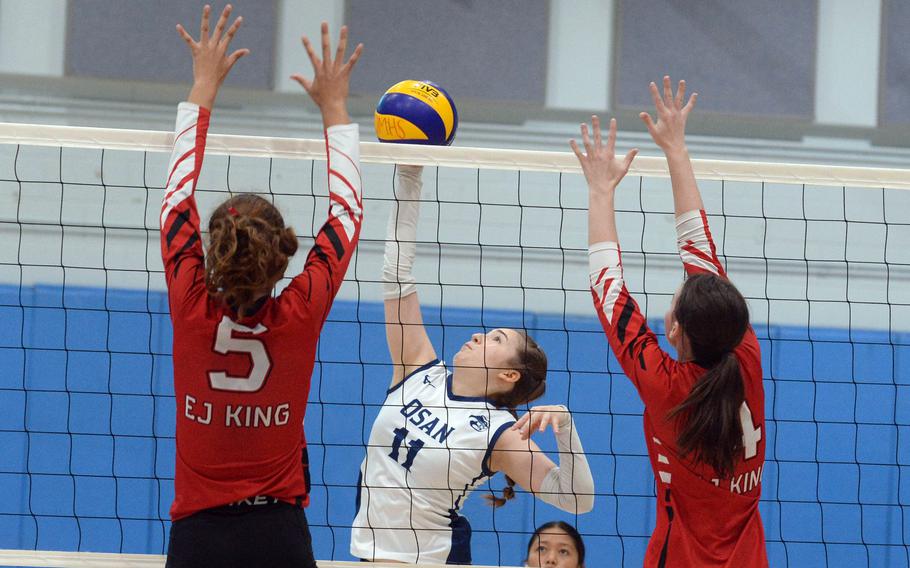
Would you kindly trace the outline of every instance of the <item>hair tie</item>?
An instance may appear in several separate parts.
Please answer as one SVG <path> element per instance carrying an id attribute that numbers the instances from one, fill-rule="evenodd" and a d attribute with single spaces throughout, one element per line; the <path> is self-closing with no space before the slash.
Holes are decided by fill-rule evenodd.
<path id="1" fill-rule="evenodd" d="M 231 216 L 236 217 L 240 214 L 238 212 L 233 206 L 229 206 L 228 208 L 228 212 Z"/>

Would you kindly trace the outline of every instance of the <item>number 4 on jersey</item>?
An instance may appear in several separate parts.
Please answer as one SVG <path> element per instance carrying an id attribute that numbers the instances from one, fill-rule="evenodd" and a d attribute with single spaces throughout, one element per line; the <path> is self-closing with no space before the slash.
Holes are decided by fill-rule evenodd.
<path id="1" fill-rule="evenodd" d="M 745 459 L 747 460 L 757 455 L 757 445 L 762 438 L 761 427 L 755 428 L 751 411 L 744 400 L 740 408 L 740 417 L 743 434 L 743 444 L 745 452 Z"/>

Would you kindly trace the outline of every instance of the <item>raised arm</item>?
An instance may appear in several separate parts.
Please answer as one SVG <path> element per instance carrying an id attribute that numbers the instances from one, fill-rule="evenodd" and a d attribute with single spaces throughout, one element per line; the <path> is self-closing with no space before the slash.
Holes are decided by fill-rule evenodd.
<path id="1" fill-rule="evenodd" d="M 591 511 L 594 505 L 594 480 L 576 428 L 569 411 L 565 406 L 534 406 L 497 440 L 487 468 L 493 471 L 502 471 L 520 486 L 533 492 L 537 498 L 569 513 L 582 514 Z M 535 432 L 544 432 L 548 426 L 552 426 L 557 445 L 559 464 L 555 464 L 530 437 Z"/>
<path id="2" fill-rule="evenodd" d="M 416 281 L 411 273 L 416 254 L 416 234 L 422 185 L 422 166 L 399 165 L 396 169 L 395 197 L 388 222 L 383 269 L 386 331 L 388 345 L 393 366 L 393 376 L 390 387 L 394 387 L 415 370 L 436 358 L 436 354 L 424 327 L 416 286 Z"/>
<path id="3" fill-rule="evenodd" d="M 228 53 L 229 46 L 242 21 L 239 16 L 225 32 L 232 8 L 227 4 L 213 31 L 209 32 L 210 6 L 205 6 L 202 13 L 199 42 L 195 41 L 181 25 L 177 24 L 177 31 L 189 46 L 193 59 L 194 82 L 186 103 L 179 104 L 175 130 L 174 148 L 170 160 L 167 182 L 160 215 L 161 247 L 172 312 L 179 310 L 183 300 L 194 285 L 204 281 L 203 250 L 200 235 L 200 221 L 194 196 L 197 181 L 202 165 L 211 110 L 221 85 L 236 61 L 250 51 L 244 48 Z"/>
<path id="4" fill-rule="evenodd" d="M 647 320 L 624 285 L 621 254 L 616 231 L 614 196 L 616 188 L 627 172 L 637 151 L 632 149 L 622 160 L 614 155 L 616 122 L 612 120 L 606 146 L 602 143 L 599 132 L 599 120 L 593 117 L 594 139 L 592 144 L 586 124 L 581 129 L 586 152 L 582 153 L 573 139 L 570 144 L 580 162 L 589 187 L 589 268 L 590 284 L 595 308 L 611 347 L 625 373 L 636 387 L 645 403 L 662 396 L 667 390 L 670 374 L 666 372 L 672 360 L 659 346 L 656 337 L 647 324 Z"/>
<path id="5" fill-rule="evenodd" d="M 318 57 L 308 38 L 302 40 L 314 69 L 314 77 L 310 79 L 297 74 L 292 76 L 306 91 L 321 111 L 326 137 L 329 202 L 328 218 L 315 237 L 315 242 L 308 255 L 302 273 L 294 278 L 287 290 L 298 297 L 311 322 L 317 330 L 323 326 L 335 297 L 341 286 L 358 241 L 363 220 L 362 197 L 362 183 L 359 160 L 359 130 L 357 124 L 351 124 L 346 105 L 348 96 L 350 75 L 362 51 L 362 44 L 358 46 L 346 62 L 347 28 L 342 26 L 336 53 L 332 56 L 328 25 L 324 22 L 321 27 L 322 58 Z"/>
<path id="6" fill-rule="evenodd" d="M 688 101 L 685 100 L 686 84 L 684 80 L 679 81 L 675 96 L 672 90 L 670 77 L 666 75 L 663 79 L 663 94 L 659 92 L 657 85 L 651 82 L 650 89 L 658 119 L 655 124 L 649 114 L 642 111 L 640 115 L 654 141 L 665 153 L 669 169 L 675 208 L 678 250 L 687 273 L 710 272 L 725 276 L 725 272 L 717 257 L 704 209 L 685 141 L 685 127 L 689 113 L 695 108 L 697 93 L 692 94 Z"/>
<path id="7" fill-rule="evenodd" d="M 645 124 L 653 140 L 665 153 L 671 178 L 675 212 L 677 216 L 695 210 L 702 210 L 704 206 L 698 188 L 685 140 L 685 128 L 688 115 L 695 106 L 698 94 L 694 93 L 685 103 L 686 81 L 680 81 L 675 96 L 672 91 L 670 77 L 666 75 L 663 79 L 663 95 L 659 91 L 657 86 L 653 81 L 649 86 L 658 119 L 656 124 L 647 112 L 640 113 L 640 117 Z"/>

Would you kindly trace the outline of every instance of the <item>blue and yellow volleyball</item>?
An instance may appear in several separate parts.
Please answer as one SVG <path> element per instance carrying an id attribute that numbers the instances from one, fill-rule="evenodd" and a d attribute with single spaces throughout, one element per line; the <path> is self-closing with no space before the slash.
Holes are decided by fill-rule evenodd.
<path id="1" fill-rule="evenodd" d="M 454 139 L 458 123 L 457 111 L 453 100 L 443 88 L 430 81 L 407 80 L 398 83 L 389 88 L 379 100 L 374 116 L 374 123 L 377 136 L 381 142 L 404 143 L 432 145 L 450 145 Z"/>

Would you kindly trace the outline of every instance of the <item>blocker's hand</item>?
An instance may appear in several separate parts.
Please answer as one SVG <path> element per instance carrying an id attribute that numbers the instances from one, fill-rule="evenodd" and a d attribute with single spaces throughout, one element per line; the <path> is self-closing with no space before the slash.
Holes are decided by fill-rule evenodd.
<path id="1" fill-rule="evenodd" d="M 679 81 L 676 94 L 673 94 L 670 77 L 664 75 L 663 82 L 663 92 L 662 97 L 655 82 L 650 83 L 649 88 L 655 107 L 658 119 L 656 124 L 647 112 L 643 112 L 639 115 L 646 126 L 652 138 L 658 146 L 666 152 L 676 148 L 685 146 L 685 127 L 689 113 L 694 109 L 698 95 L 694 92 L 686 103 L 685 101 L 686 83 L 683 79 Z"/>
<path id="2" fill-rule="evenodd" d="M 585 152 L 581 152 L 575 140 L 570 140 L 570 145 L 580 163 L 590 190 L 597 193 L 607 191 L 613 191 L 627 173 L 634 159 L 638 152 L 637 148 L 631 150 L 622 158 L 615 156 L 615 145 L 617 128 L 615 119 L 610 119 L 610 128 L 606 145 L 602 142 L 599 116 L 593 115 L 592 120 L 594 135 L 593 144 L 589 135 L 587 122 L 581 125 L 581 131 Z"/>
<path id="3" fill-rule="evenodd" d="M 292 79 L 298 82 L 310 96 L 316 105 L 319 106 L 326 119 L 326 113 L 345 107 L 349 91 L 349 81 L 351 73 L 357 62 L 363 50 L 363 44 L 358 44 L 348 60 L 344 62 L 348 31 L 347 26 L 342 26 L 338 43 L 333 59 L 332 55 L 328 24 L 324 21 L 321 26 L 322 46 L 322 59 L 317 55 L 310 41 L 305 35 L 301 38 L 314 70 L 314 75 L 312 79 L 308 79 L 299 74 L 291 75 Z"/>
<path id="4" fill-rule="evenodd" d="M 176 29 L 189 47 L 193 58 L 194 84 L 187 100 L 209 109 L 213 106 L 218 91 L 236 61 L 249 53 L 249 49 L 238 49 L 229 54 L 227 50 L 236 33 L 243 21 L 241 17 L 236 18 L 226 32 L 224 31 L 233 7 L 228 3 L 224 9 L 216 24 L 214 32 L 210 35 L 209 30 L 210 6 L 206 5 L 203 9 L 200 27 L 199 42 L 195 41 L 182 25 L 177 24 Z"/>

